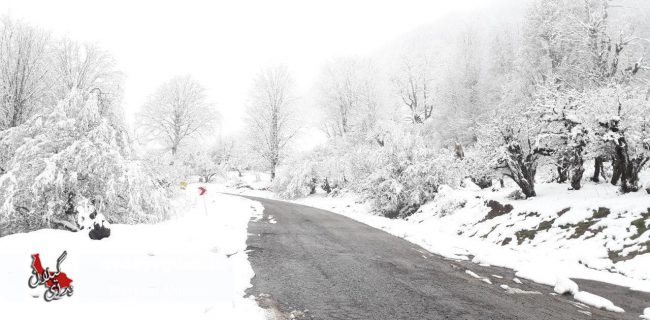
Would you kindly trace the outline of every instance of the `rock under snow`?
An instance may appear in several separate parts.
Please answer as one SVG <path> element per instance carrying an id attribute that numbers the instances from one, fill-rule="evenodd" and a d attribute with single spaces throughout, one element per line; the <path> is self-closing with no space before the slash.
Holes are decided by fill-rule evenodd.
<path id="1" fill-rule="evenodd" d="M 574 295 L 579 292 L 579 288 L 577 284 L 573 281 L 571 279 L 562 277 L 558 277 L 554 289 L 555 292 L 562 295 Z"/>
<path id="2" fill-rule="evenodd" d="M 109 237 L 111 233 L 110 225 L 103 214 L 98 213 L 94 205 L 86 198 L 81 198 L 77 203 L 76 210 L 78 215 L 77 219 L 81 230 L 89 230 L 89 237 L 94 240 L 100 240 Z"/>

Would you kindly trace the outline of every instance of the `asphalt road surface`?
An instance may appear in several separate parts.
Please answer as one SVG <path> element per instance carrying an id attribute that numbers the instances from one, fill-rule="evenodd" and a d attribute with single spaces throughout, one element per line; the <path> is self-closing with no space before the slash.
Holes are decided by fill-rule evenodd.
<path id="1" fill-rule="evenodd" d="M 337 214 L 314 208 L 279 201 L 248 197 L 264 205 L 264 218 L 250 222 L 248 242 L 249 258 L 256 275 L 252 281 L 253 287 L 248 291 L 268 313 L 270 319 L 451 319 L 455 320 L 470 319 L 637 319 L 645 307 L 650 307 L 650 294 L 632 291 L 628 289 L 591 281 L 577 281 L 582 290 L 606 297 L 627 311 L 621 314 L 598 310 L 578 303 L 570 297 L 552 295 L 552 288 L 523 280 L 523 284 L 513 283 L 513 272 L 507 269 L 481 266 L 468 262 L 456 262 L 430 253 L 415 244 Z M 490 278 L 491 284 L 472 277 L 467 270 Z M 524 291 L 508 292 L 500 287 L 501 283 Z"/>

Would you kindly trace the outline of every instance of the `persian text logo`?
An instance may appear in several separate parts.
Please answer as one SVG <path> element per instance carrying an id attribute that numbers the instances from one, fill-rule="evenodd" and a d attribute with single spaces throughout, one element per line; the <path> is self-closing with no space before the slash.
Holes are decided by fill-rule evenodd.
<path id="1" fill-rule="evenodd" d="M 68 278 L 64 272 L 61 272 L 61 264 L 67 255 L 67 251 L 64 251 L 57 260 L 56 272 L 49 271 L 49 268 L 43 268 L 39 253 L 32 254 L 32 274 L 29 279 L 28 282 L 29 287 L 33 289 L 41 285 L 45 286 L 44 300 L 48 302 L 59 299 L 65 296 L 72 296 L 73 292 L 72 279 Z"/>

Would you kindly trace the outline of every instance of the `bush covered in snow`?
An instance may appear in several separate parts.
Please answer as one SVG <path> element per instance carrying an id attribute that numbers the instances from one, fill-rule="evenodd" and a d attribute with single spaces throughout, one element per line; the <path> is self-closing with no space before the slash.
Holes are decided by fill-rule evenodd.
<path id="1" fill-rule="evenodd" d="M 394 139 L 385 142 L 384 148 L 378 149 L 376 161 L 377 168 L 363 183 L 363 193 L 366 198 L 370 199 L 373 206 L 380 214 L 391 218 L 408 216 L 416 210 L 423 203 L 432 199 L 440 182 L 437 163 L 429 160 L 435 155 L 427 149 L 422 147 L 417 137 L 407 133 L 402 136 L 393 136 Z"/>
<path id="2" fill-rule="evenodd" d="M 315 175 L 322 185 L 326 180 L 332 188 L 346 188 L 359 193 L 372 203 L 374 210 L 382 215 L 390 217 L 404 217 L 411 214 L 427 201 L 432 199 L 441 183 L 459 185 L 470 162 L 459 158 L 449 149 L 437 149 L 426 144 L 417 127 L 412 131 L 398 130 L 382 135 L 380 143 L 373 139 L 357 142 L 342 139 L 311 155 L 311 165 L 316 167 Z"/>
<path id="3" fill-rule="evenodd" d="M 272 185 L 273 191 L 277 193 L 280 197 L 288 199 L 293 199 L 307 196 L 316 192 L 320 180 L 311 162 L 305 162 L 294 166 L 282 167 L 277 173 Z"/>
<path id="4" fill-rule="evenodd" d="M 120 125 L 101 115 L 97 96 L 73 90 L 66 98 L 54 106 L 44 109 L 19 126 L 0 132 L 0 222 L 2 229 L 9 233 L 46 228 L 63 228 L 74 229 L 77 221 L 75 203 L 82 198 L 90 199 L 110 223 L 124 223 L 156 222 L 164 219 L 170 212 L 168 191 L 161 186 L 154 172 L 147 166 L 133 157 L 128 137 Z"/>

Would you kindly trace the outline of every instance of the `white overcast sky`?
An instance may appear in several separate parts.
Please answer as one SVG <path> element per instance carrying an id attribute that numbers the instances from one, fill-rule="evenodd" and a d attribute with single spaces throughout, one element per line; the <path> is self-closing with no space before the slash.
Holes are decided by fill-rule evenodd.
<path id="1" fill-rule="evenodd" d="M 227 134 L 242 128 L 242 120 L 248 88 L 257 71 L 265 65 L 280 63 L 286 64 L 294 76 L 299 94 L 305 92 L 311 86 L 323 63 L 338 56 L 370 54 L 411 30 L 454 12 L 480 9 L 492 0 L 426 0 L 364 1 L 344 0 L 310 1 L 306 0 L 210 1 L 141 1 L 111 0 L 99 1 L 77 0 L 0 0 L 0 11 L 16 19 L 21 19 L 51 31 L 56 36 L 64 35 L 77 40 L 96 42 L 113 54 L 126 77 L 124 109 L 130 119 L 150 93 L 160 84 L 174 75 L 190 73 L 204 85 L 223 116 L 223 132 Z"/>

